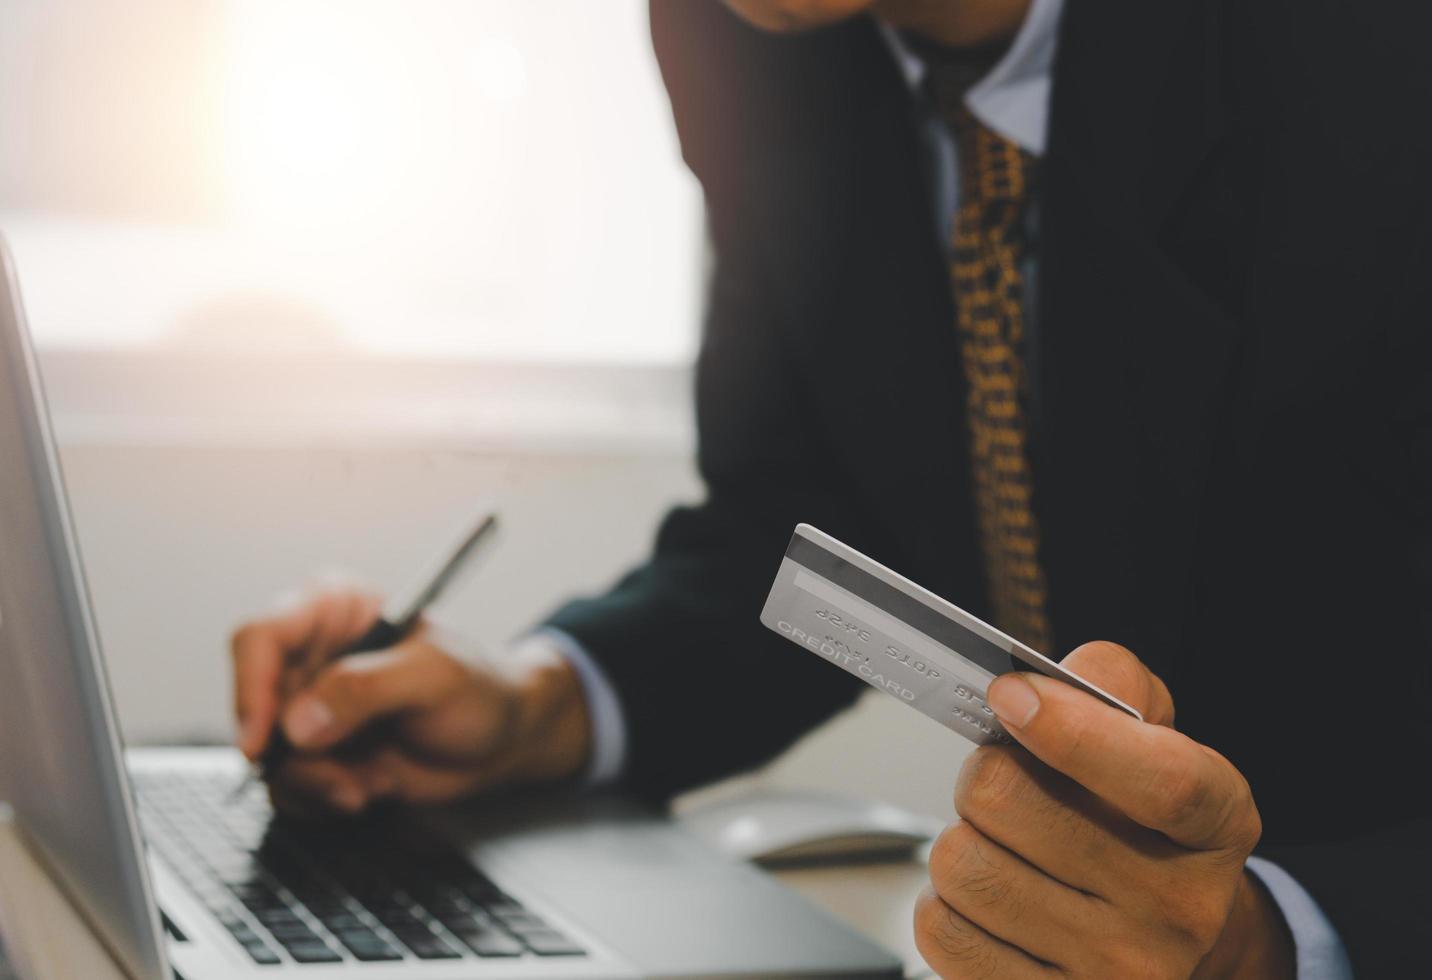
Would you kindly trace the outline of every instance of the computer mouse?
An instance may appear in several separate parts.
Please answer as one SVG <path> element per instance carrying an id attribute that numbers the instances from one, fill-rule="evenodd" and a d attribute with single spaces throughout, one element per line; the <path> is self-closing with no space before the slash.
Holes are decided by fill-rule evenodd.
<path id="1" fill-rule="evenodd" d="M 812 791 L 766 789 L 700 806 L 681 814 L 680 821 L 690 831 L 730 857 L 765 864 L 833 862 L 907 856 L 937 835 L 945 826 L 936 818 L 914 814 L 889 804 L 842 795 Z"/>

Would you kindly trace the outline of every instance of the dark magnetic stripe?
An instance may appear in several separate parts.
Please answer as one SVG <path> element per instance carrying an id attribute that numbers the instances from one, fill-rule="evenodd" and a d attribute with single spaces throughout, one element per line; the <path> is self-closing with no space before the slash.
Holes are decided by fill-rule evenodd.
<path id="1" fill-rule="evenodd" d="M 960 624 L 809 539 L 797 534 L 792 537 L 786 553 L 786 557 L 866 601 L 940 644 L 957 652 L 995 675 L 1026 667 L 997 645 Z"/>

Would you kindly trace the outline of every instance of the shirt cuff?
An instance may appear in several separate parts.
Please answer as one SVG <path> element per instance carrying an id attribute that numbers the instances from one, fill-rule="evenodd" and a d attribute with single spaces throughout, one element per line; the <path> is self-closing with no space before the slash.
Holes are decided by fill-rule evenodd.
<path id="1" fill-rule="evenodd" d="M 583 783 L 590 789 L 614 783 L 622 775 L 626 761 L 627 733 L 625 717 L 619 698 L 604 672 L 581 644 L 568 633 L 552 627 L 544 627 L 534 635 L 551 642 L 577 673 L 584 695 L 591 727 L 592 747 Z"/>
<path id="2" fill-rule="evenodd" d="M 1259 878 L 1277 904 L 1287 923 L 1294 941 L 1298 980 L 1352 980 L 1353 974 L 1344 946 L 1334 927 L 1314 900 L 1293 877 L 1276 864 L 1258 857 L 1250 857 L 1246 863 L 1247 869 Z"/>

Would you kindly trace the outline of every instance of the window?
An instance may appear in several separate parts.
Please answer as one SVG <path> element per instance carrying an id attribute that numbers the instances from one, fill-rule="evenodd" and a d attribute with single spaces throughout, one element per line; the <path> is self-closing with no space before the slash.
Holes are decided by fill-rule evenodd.
<path id="1" fill-rule="evenodd" d="M 16 253 L 33 329 L 42 347 L 212 352 L 328 353 L 424 360 L 474 359 L 680 364 L 694 352 L 700 285 L 701 209 L 698 189 L 683 168 L 650 46 L 643 0 L 145 0 L 120 5 L 102 0 L 0 0 L 0 226 Z"/>

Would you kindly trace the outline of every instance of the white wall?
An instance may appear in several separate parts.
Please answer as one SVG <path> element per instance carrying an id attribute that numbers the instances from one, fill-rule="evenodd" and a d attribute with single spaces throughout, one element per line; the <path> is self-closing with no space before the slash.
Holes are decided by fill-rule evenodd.
<path id="1" fill-rule="evenodd" d="M 230 730 L 227 636 L 232 625 L 321 568 L 346 567 L 380 588 L 393 587 L 444 538 L 480 496 L 500 501 L 506 532 L 489 560 L 445 604 L 446 615 L 495 644 L 524 628 L 566 594 L 600 588 L 647 549 L 657 518 L 672 501 L 699 496 L 699 485 L 683 452 L 592 455 L 382 448 L 331 449 L 117 445 L 66 440 L 64 462 L 122 723 L 131 742 L 226 738 Z M 780 784 L 836 789 L 892 800 L 925 812 L 948 817 L 954 775 L 968 747 L 962 740 L 894 701 L 871 692 L 860 706 L 805 740 L 761 778 Z"/>
<path id="2" fill-rule="evenodd" d="M 500 503 L 504 533 L 487 560 L 444 601 L 445 617 L 495 645 L 521 631 L 564 595 L 600 588 L 618 568 L 644 553 L 655 517 L 671 499 L 696 493 L 688 467 L 680 459 L 514 457 L 439 451 L 79 446 L 64 449 L 64 461 L 92 590 L 128 736 L 137 740 L 224 736 L 229 728 L 227 633 L 243 617 L 266 609 L 284 589 L 303 585 L 323 570 L 344 569 L 382 591 L 401 585 L 445 543 L 484 497 Z"/>

